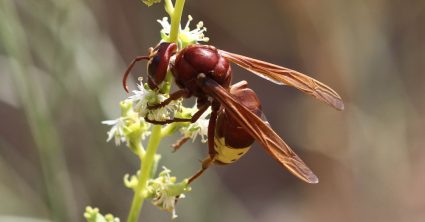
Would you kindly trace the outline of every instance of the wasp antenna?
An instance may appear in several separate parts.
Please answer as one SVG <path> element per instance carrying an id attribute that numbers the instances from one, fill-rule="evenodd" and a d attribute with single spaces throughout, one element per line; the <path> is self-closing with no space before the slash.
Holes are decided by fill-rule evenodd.
<path id="1" fill-rule="evenodd" d="M 130 72 L 136 63 L 142 60 L 148 60 L 151 58 L 148 56 L 140 56 L 138 57 L 137 57 L 130 63 L 125 72 L 122 80 L 122 84 L 124 89 L 128 94 L 129 92 L 127 84 L 127 80 L 130 73 Z"/>

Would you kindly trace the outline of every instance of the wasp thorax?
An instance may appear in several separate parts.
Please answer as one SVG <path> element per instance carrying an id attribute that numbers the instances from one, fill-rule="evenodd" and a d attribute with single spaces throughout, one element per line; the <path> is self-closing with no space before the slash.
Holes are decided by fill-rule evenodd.
<path id="1" fill-rule="evenodd" d="M 200 73 L 204 73 L 208 77 L 214 80 L 219 84 L 227 88 L 230 84 L 231 76 L 231 69 L 227 60 L 220 55 L 215 47 L 206 45 L 199 45 L 195 44 L 187 47 L 180 51 L 177 56 L 174 64 L 172 70 L 176 82 L 179 87 L 188 89 L 195 95 L 203 95 L 202 91 L 196 83 L 196 78 Z"/>
<path id="2" fill-rule="evenodd" d="M 148 64 L 148 84 L 151 89 L 156 89 L 164 80 L 166 76 L 171 57 L 175 54 L 177 48 L 176 44 L 172 43 L 163 42 L 158 44 L 155 48 L 151 53 L 150 58 Z"/>

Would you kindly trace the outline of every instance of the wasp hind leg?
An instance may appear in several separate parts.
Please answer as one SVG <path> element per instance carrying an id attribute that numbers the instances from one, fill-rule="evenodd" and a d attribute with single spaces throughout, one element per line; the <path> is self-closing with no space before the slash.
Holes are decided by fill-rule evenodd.
<path id="1" fill-rule="evenodd" d="M 194 175 L 190 178 L 188 183 L 190 184 L 191 183 L 205 172 L 205 170 L 209 168 L 209 167 L 215 160 L 215 155 L 208 157 L 202 161 L 202 168 Z"/>
<path id="2" fill-rule="evenodd" d="M 220 107 L 220 105 L 217 101 L 213 101 L 212 106 L 212 110 L 211 115 L 209 120 L 208 131 L 208 141 L 209 157 L 203 160 L 202 163 L 202 168 L 194 175 L 189 179 L 189 184 L 195 180 L 197 178 L 204 173 L 204 172 L 216 159 L 217 153 L 215 150 L 214 138 L 215 134 L 216 123 L 218 111 Z"/>
<path id="3" fill-rule="evenodd" d="M 170 146 L 173 148 L 173 152 L 175 152 L 180 149 L 182 145 L 186 143 L 190 138 L 191 137 L 184 136 L 179 139 L 173 144 Z"/>

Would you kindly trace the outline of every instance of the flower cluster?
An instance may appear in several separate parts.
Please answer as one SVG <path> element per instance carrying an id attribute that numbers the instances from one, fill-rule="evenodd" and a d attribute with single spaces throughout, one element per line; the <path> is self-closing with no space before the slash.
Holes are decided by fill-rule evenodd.
<path id="1" fill-rule="evenodd" d="M 185 118 L 189 119 L 199 110 L 195 107 L 190 108 L 184 107 L 181 100 L 174 100 L 162 106 L 156 106 L 169 98 L 169 91 L 171 87 L 172 76 L 168 69 L 167 77 L 160 90 L 151 89 L 140 77 L 136 90 L 133 90 L 131 95 L 120 103 L 121 116 L 115 119 L 101 122 L 111 127 L 107 134 L 107 142 L 113 140 L 117 146 L 123 143 L 139 157 L 141 163 L 139 171 L 134 175 L 125 174 L 124 179 L 125 186 L 133 190 L 134 194 L 132 204 L 127 221 L 134 222 L 138 220 L 141 204 L 145 199 L 150 198 L 153 205 L 172 213 L 173 218 L 177 217 L 175 207 L 177 200 L 184 197 L 184 193 L 190 191 L 189 181 L 187 178 L 178 183 L 176 178 L 171 176 L 171 171 L 164 167 L 162 172 L 156 177 L 156 169 L 161 156 L 156 151 L 162 138 L 178 131 L 183 135 L 185 141 L 190 138 L 194 141 L 199 135 L 205 144 L 207 137 L 210 109 L 205 112 L 195 123 L 185 122 L 174 122 L 164 126 L 151 124 L 147 122 L 168 122 L 174 118 Z M 199 42 L 206 42 L 210 39 L 204 35 L 207 30 L 200 21 L 192 31 L 189 26 L 193 18 L 189 15 L 185 28 L 181 29 L 180 22 L 184 1 L 177 0 L 175 5 L 169 0 L 165 0 L 165 9 L 172 22 L 171 26 L 167 17 L 157 21 L 162 25 L 161 36 L 161 41 L 177 43 L 179 50 L 191 44 L 195 44 Z M 95 208 L 88 207 L 84 215 L 88 222 L 119 222 L 119 219 L 109 214 L 104 216 Z M 161 2 L 160 0 L 141 0 L 148 6 Z M 143 141 L 149 136 L 149 140 L 146 151 L 143 146 Z"/>
<path id="2" fill-rule="evenodd" d="M 195 29 L 191 30 L 190 29 L 190 24 L 193 19 L 189 14 L 188 19 L 188 20 L 184 28 L 182 30 L 180 27 L 179 36 L 179 44 L 181 48 L 183 48 L 191 44 L 195 44 L 199 42 L 208 42 L 209 38 L 205 36 L 204 32 L 208 31 L 207 30 L 202 21 L 198 22 Z M 162 40 L 168 42 L 170 34 L 171 26 L 168 20 L 168 17 L 165 17 L 161 20 L 157 20 L 161 25 L 162 26 L 161 35 Z"/>
<path id="3" fill-rule="evenodd" d="M 149 105 L 157 104 L 168 98 L 168 94 L 162 94 L 155 90 L 151 90 L 146 83 L 144 85 L 141 78 L 140 82 L 137 86 L 137 90 L 133 90 L 131 95 L 120 103 L 121 111 L 121 115 L 118 119 L 104 121 L 101 123 L 112 126 L 108 133 L 107 141 L 114 139 L 116 146 L 124 143 L 134 152 L 140 156 L 142 161 L 146 152 L 143 147 L 142 142 L 150 133 L 152 125 L 146 122 L 145 118 L 160 121 L 176 117 L 183 118 L 191 118 L 198 110 L 196 106 L 189 108 L 183 106 L 180 100 L 174 101 L 161 108 L 155 109 L 149 109 Z M 183 193 L 190 191 L 187 178 L 180 183 L 176 183 L 176 178 L 170 176 L 171 171 L 165 168 L 157 178 L 148 180 L 147 186 L 144 196 L 151 199 L 152 204 L 172 213 L 173 218 L 177 217 L 175 210 L 175 206 L 177 199 L 184 197 Z M 209 116 L 212 110 L 208 109 L 195 123 L 174 123 L 173 132 L 177 130 L 185 137 L 194 140 L 200 135 L 201 141 L 205 143 L 207 139 Z M 127 174 L 124 177 L 124 184 L 129 188 L 136 192 L 140 186 L 140 171 L 135 175 L 131 176 Z M 156 166 L 160 158 L 160 154 L 155 154 L 152 175 L 154 175 Z"/>
<path id="4" fill-rule="evenodd" d="M 211 113 L 211 108 L 208 108 L 195 123 L 193 123 L 181 128 L 180 131 L 183 136 L 184 137 L 192 139 L 192 143 L 199 136 L 201 137 L 201 141 L 202 143 L 206 143 L 208 139 L 207 135 L 208 135 L 209 114 L 210 115 Z M 193 108 L 187 109 L 192 115 L 197 111 L 196 107 L 196 103 Z"/>
<path id="5" fill-rule="evenodd" d="M 188 184 L 188 180 L 186 179 L 179 183 L 176 183 L 176 178 L 170 176 L 171 171 L 163 166 L 163 170 L 156 179 L 152 179 L 148 181 L 148 193 L 152 198 L 152 204 L 172 213 L 172 219 L 176 218 L 177 216 L 175 209 L 175 205 L 178 199 L 184 198 L 186 196 L 182 193 L 192 190 L 191 189 Z"/>
<path id="6" fill-rule="evenodd" d="M 144 152 L 141 147 L 141 143 L 146 137 L 150 135 L 149 129 L 151 124 L 145 122 L 144 119 L 139 117 L 138 113 L 134 111 L 133 106 L 133 102 L 127 99 L 120 103 L 121 111 L 121 117 L 113 120 L 106 120 L 101 123 L 112 126 L 108 134 L 107 142 L 114 138 L 115 143 L 117 146 L 125 142 L 128 147 L 132 148 L 133 151 L 137 153 Z"/>
<path id="7" fill-rule="evenodd" d="M 86 217 L 87 222 L 120 222 L 120 219 L 116 217 L 115 217 L 111 214 L 102 215 L 101 213 L 100 213 L 98 208 L 86 207 L 86 208 L 84 215 L 85 219 Z"/>
<path id="8" fill-rule="evenodd" d="M 129 143 L 136 143 L 139 139 L 143 141 L 150 134 L 149 130 L 152 125 L 145 121 L 145 117 L 151 120 L 161 121 L 174 118 L 172 117 L 186 117 L 189 119 L 197 110 L 196 105 L 190 109 L 182 106 L 181 100 L 175 100 L 163 107 L 156 109 L 149 109 L 148 105 L 164 101 L 167 97 L 167 95 L 158 93 L 159 92 L 150 89 L 147 85 L 142 83 L 137 85 L 138 90 L 133 90 L 133 95 L 129 96 L 129 98 L 121 102 L 122 116 L 116 119 L 103 121 L 102 124 L 111 125 L 112 127 L 108 133 L 107 141 L 114 139 L 116 146 L 127 141 L 127 146 L 132 145 Z M 201 142 L 205 143 L 207 140 L 209 117 L 211 110 L 210 107 L 195 123 L 189 124 L 180 124 L 180 131 L 183 136 L 189 138 L 193 141 L 199 136 L 201 137 Z"/>
<path id="9" fill-rule="evenodd" d="M 151 120 L 161 121 L 169 119 L 173 117 L 176 112 L 180 111 L 181 105 L 181 100 L 177 100 L 173 101 L 165 106 L 161 107 L 157 109 L 148 109 L 148 105 L 160 103 L 167 99 L 169 95 L 159 93 L 158 91 L 152 90 L 145 84 L 139 83 L 141 84 L 137 85 L 138 89 L 133 91 L 133 95 L 128 98 L 134 105 L 134 110 L 139 113 L 140 116 L 149 118 Z"/>
<path id="10" fill-rule="evenodd" d="M 171 171 L 165 167 L 163 167 L 163 170 L 156 179 L 149 179 L 148 182 L 146 191 L 143 195 L 147 197 L 152 198 L 152 204 L 158 207 L 171 213 L 173 219 L 177 217 L 175 206 L 177 200 L 185 197 L 184 193 L 189 192 L 191 188 L 188 183 L 187 178 L 179 183 L 176 183 L 176 177 L 171 177 Z M 131 176 L 126 174 L 124 178 L 124 183 L 127 187 L 136 191 L 137 187 L 139 186 L 140 180 L 139 181 L 140 172 L 137 172 L 137 174 Z"/>

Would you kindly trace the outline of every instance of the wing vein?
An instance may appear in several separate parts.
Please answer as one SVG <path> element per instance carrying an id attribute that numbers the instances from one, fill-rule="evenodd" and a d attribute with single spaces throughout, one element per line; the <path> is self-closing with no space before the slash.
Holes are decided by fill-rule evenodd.
<path id="1" fill-rule="evenodd" d="M 297 88 L 299 90 L 318 99 L 319 100 L 326 103 L 339 110 L 343 110 L 344 106 L 343 102 L 340 96 L 332 89 L 328 86 L 315 79 L 294 70 L 269 63 L 259 60 L 236 54 L 220 50 L 219 49 L 220 54 L 227 59 L 243 68 L 244 68 L 266 79 L 278 84 L 282 84 Z"/>
<path id="2" fill-rule="evenodd" d="M 293 174 L 304 181 L 310 183 L 318 183 L 318 178 L 287 144 L 260 118 L 253 113 L 247 108 L 234 99 L 228 91 L 211 79 L 205 79 L 203 86 L 203 90 L 215 99 L 220 102 L 228 114 L 234 119 L 254 138 L 258 141 L 267 152 L 277 160 L 280 164 L 286 168 Z"/>

